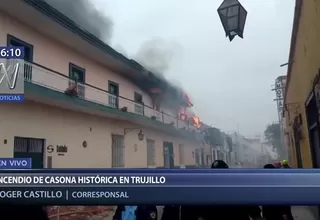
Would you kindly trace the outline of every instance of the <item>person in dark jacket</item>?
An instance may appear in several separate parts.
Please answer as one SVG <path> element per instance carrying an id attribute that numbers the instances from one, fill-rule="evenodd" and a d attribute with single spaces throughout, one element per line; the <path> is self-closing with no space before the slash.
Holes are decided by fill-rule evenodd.
<path id="1" fill-rule="evenodd" d="M 20 220 L 24 219 L 37 220 L 49 220 L 47 213 L 44 207 L 37 205 L 22 205 L 7 204 L 3 205 L 0 205 L 0 219 L 3 220 Z"/>
<path id="2" fill-rule="evenodd" d="M 165 207 L 164 205 L 163 212 L 161 218 L 161 220 L 179 220 L 180 218 L 180 212 L 181 206 L 173 205 L 166 205 Z"/>
<path id="3" fill-rule="evenodd" d="M 285 220 L 293 220 L 294 218 L 291 211 L 291 206 L 286 206 L 285 215 L 286 213 L 287 219 Z M 282 168 L 287 168 L 285 169 L 291 168 L 289 165 L 287 160 L 283 160 L 282 163 Z"/>
<path id="4" fill-rule="evenodd" d="M 115 213 L 113 217 L 113 220 L 157 220 L 158 216 L 157 215 L 157 210 L 156 206 L 152 205 L 148 205 L 130 206 L 126 206 L 120 205 L 119 207 L 118 205 Z"/>
<path id="5" fill-rule="evenodd" d="M 273 164 L 275 168 L 281 168 L 281 166 L 282 166 L 280 161 L 277 161 Z"/>
<path id="6" fill-rule="evenodd" d="M 203 208 L 199 210 L 200 215 L 199 217 L 205 220 L 224 219 L 248 220 L 252 219 L 253 220 L 260 220 L 262 219 L 261 214 L 261 209 L 257 206 L 227 206 L 223 205 L 225 206 L 208 206 Z M 211 168 L 216 169 L 227 169 L 230 167 L 222 160 L 216 160 L 212 163 Z"/>
<path id="7" fill-rule="evenodd" d="M 266 220 L 293 220 L 293 218 L 291 214 L 291 207 L 289 206 L 263 206 L 262 209 L 263 216 L 265 219 Z M 267 164 L 263 167 L 266 169 L 273 169 L 278 168 L 271 164 Z"/>
<path id="8" fill-rule="evenodd" d="M 180 209 L 172 206 L 165 206 L 163 215 L 161 220 L 222 220 L 220 219 L 227 220 L 250 220 L 250 216 L 252 220 L 261 220 L 261 209 L 257 206 L 219 206 L 201 205 L 195 206 L 197 205 L 190 205 L 186 206 L 181 206 Z M 229 168 L 227 164 L 222 160 L 217 160 L 212 163 L 211 168 L 216 169 L 225 169 Z M 180 219 L 178 217 L 180 213 Z"/>

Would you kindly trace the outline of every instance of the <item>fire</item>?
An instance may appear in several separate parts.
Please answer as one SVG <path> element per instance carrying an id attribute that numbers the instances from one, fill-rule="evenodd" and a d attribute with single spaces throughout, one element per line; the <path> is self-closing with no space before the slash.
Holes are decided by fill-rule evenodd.
<path id="1" fill-rule="evenodd" d="M 200 128 L 201 127 L 201 123 L 199 118 L 200 117 L 196 116 L 191 117 L 193 118 L 194 124 L 195 127 Z"/>

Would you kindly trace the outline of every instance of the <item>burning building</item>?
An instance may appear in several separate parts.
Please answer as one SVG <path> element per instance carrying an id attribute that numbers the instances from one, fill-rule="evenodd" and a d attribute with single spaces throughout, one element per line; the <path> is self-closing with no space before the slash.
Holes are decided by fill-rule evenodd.
<path id="1" fill-rule="evenodd" d="M 84 28 L 52 7 L 44 1 L 32 0 L 19 1 L 14 0 L 0 3 L 0 13 L 1 27 L 0 40 L 3 45 L 25 47 L 25 56 L 23 62 L 24 70 L 21 74 L 25 82 L 25 101 L 21 103 L 1 103 L 0 116 L 2 127 L 0 149 L 2 157 L 33 158 L 33 168 L 88 168 L 133 167 L 139 168 L 154 167 L 170 168 L 184 166 L 192 166 L 197 163 L 194 154 L 201 147 L 201 142 L 197 136 L 200 123 L 199 118 L 188 111 L 193 104 L 181 89 L 176 88 L 160 77 L 147 70 L 138 63 L 123 56 Z"/>

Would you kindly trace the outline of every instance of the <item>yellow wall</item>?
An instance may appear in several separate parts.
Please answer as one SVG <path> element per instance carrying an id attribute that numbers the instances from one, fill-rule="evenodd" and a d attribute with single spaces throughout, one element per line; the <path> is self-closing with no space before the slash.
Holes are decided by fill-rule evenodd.
<path id="1" fill-rule="evenodd" d="M 30 138 L 34 138 L 45 139 L 44 160 L 45 167 L 47 156 L 52 156 L 52 163 L 53 168 L 111 168 L 111 134 L 118 134 L 123 135 L 125 128 L 133 128 L 138 126 L 124 121 L 117 121 L 106 118 L 94 116 L 39 104 L 27 101 L 23 103 L 1 103 L 0 114 L 0 157 L 13 157 L 14 136 Z M 132 168 L 147 168 L 147 148 L 146 139 L 151 139 L 155 141 L 156 151 L 156 167 L 162 167 L 164 163 L 163 154 L 163 141 L 173 142 L 174 148 L 174 156 L 175 166 L 195 165 L 195 160 L 192 153 L 196 148 L 201 146 L 200 143 L 188 141 L 146 128 L 140 126 L 145 136 L 143 141 L 138 140 L 137 134 L 139 131 L 133 131 L 128 133 L 125 137 L 125 167 Z M 68 152 L 63 156 L 59 156 L 56 152 L 50 153 L 46 153 L 46 146 L 64 145 L 68 146 Z M 179 159 L 179 144 L 184 144 L 184 164 L 180 164 Z M 84 140 L 88 143 L 86 149 L 81 145 Z M 135 152 L 135 144 L 138 148 Z"/>
<path id="2" fill-rule="evenodd" d="M 292 70 L 290 80 L 287 84 L 286 104 L 296 102 L 300 103 L 300 110 L 303 117 L 302 127 L 302 139 L 300 143 L 303 163 L 303 167 L 307 168 L 311 168 L 312 164 L 308 133 L 305 109 L 305 102 L 312 88 L 312 84 L 320 66 L 320 0 L 302 0 L 303 4 L 301 10 L 301 14 L 300 18 L 294 57 L 293 59 Z M 293 147 L 290 139 L 289 142 L 289 158 L 292 158 L 293 167 L 297 167 L 294 145 Z M 287 129 L 288 133 L 286 138 L 292 134 L 292 130 L 289 126 L 288 117 L 286 117 Z"/>

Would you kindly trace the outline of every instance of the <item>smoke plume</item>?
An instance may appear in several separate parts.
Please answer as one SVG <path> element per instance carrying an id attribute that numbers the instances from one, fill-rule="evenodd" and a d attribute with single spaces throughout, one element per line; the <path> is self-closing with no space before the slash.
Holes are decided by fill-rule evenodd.
<path id="1" fill-rule="evenodd" d="M 112 37 L 113 23 L 110 17 L 101 12 L 88 0 L 43 0 L 75 22 L 81 27 L 107 43 L 109 43 Z M 163 38 L 152 38 L 141 45 L 137 53 L 132 57 L 144 66 L 147 70 L 151 71 L 179 90 L 182 88 L 181 84 L 172 80 L 169 80 L 166 74 L 170 68 L 174 60 L 180 53 L 182 48 L 178 43 L 162 39 Z M 128 55 L 125 50 L 121 45 L 116 45 L 115 49 L 119 52 L 128 57 Z M 168 98 L 170 100 L 170 94 Z"/>
<path id="2" fill-rule="evenodd" d="M 112 35 L 113 24 L 112 20 L 101 12 L 96 8 L 94 6 L 89 0 L 44 0 L 49 4 L 78 24 L 82 28 L 91 33 L 100 39 L 105 42 L 110 42 Z"/>
<path id="3" fill-rule="evenodd" d="M 154 38 L 152 39 L 147 41 L 142 44 L 135 57 L 135 59 L 139 62 L 146 68 L 156 74 L 161 75 L 163 76 L 169 69 L 172 62 L 176 55 L 178 54 L 180 47 L 177 43 L 164 40 L 165 39 L 158 38 Z"/>

